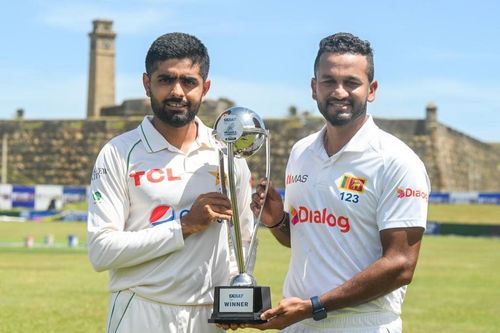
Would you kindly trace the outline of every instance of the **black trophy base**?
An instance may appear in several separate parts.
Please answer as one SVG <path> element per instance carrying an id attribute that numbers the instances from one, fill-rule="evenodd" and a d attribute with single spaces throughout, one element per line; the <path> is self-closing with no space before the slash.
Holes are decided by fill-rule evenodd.
<path id="1" fill-rule="evenodd" d="M 214 309 L 212 314 L 208 321 L 209 323 L 230 324 L 258 324 L 266 322 L 260 319 L 260 315 L 266 310 L 271 308 L 271 303 L 270 288 L 262 286 L 239 287 L 215 287 L 214 304 Z"/>

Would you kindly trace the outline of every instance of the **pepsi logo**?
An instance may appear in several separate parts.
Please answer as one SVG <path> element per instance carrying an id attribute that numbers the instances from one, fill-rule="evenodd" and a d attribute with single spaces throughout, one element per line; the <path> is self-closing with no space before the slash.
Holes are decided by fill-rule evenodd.
<path id="1" fill-rule="evenodd" d="M 155 207 L 151 213 L 149 220 L 149 221 L 153 227 L 154 226 L 167 222 L 171 221 L 175 219 L 175 213 L 174 208 L 168 205 L 161 205 L 156 207 Z"/>

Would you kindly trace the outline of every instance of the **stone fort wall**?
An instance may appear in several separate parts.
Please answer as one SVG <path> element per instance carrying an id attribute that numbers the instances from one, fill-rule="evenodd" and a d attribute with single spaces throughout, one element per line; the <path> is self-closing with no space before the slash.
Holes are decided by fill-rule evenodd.
<path id="1" fill-rule="evenodd" d="M 430 124 L 425 120 L 413 120 L 381 119 L 375 118 L 376 124 L 381 128 L 399 138 L 414 150 L 424 163 L 430 178 L 433 192 L 500 192 L 500 187 L 500 150 L 498 145 L 484 143 L 439 123 Z M 293 144 L 299 139 L 321 128 L 324 124 L 322 118 L 297 119 L 287 118 L 285 119 L 265 119 L 266 127 L 271 131 L 271 146 L 272 158 L 271 177 L 277 186 L 284 186 L 284 173 L 289 152 Z M 248 160 L 252 171 L 257 169 L 259 175 L 265 175 L 264 152 L 260 152 Z"/>
<path id="2" fill-rule="evenodd" d="M 92 167 L 99 150 L 111 138 L 121 133 L 134 128 L 140 123 L 143 117 L 103 117 L 98 119 L 76 120 L 8 120 L 0 121 L 0 141 L 4 134 L 8 134 L 8 152 L 7 157 L 8 183 L 17 184 L 39 184 L 84 185 L 89 183 Z M 434 192 L 455 191 L 471 191 L 494 192 L 500 191 L 500 150 L 499 145 L 484 143 L 437 122 L 434 114 L 428 110 L 427 119 L 421 120 L 374 119 L 376 123 L 383 129 L 403 140 L 420 156 L 427 168 Z M 302 116 L 292 116 L 280 119 L 263 119 L 271 134 L 271 177 L 276 186 L 280 187 L 284 186 L 284 172 L 290 148 L 299 139 L 323 127 L 323 119 L 318 117 Z M 256 179 L 265 175 L 265 165 L 264 161 L 265 149 L 261 149 L 257 154 L 247 159 Z M 212 114 L 200 112 L 200 117 L 210 125 L 215 118 Z"/>

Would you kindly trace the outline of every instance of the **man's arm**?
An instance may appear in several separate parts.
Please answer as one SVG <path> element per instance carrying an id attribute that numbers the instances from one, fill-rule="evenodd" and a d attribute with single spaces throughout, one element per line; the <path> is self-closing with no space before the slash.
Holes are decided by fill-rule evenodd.
<path id="1" fill-rule="evenodd" d="M 127 170 L 121 153 L 111 144 L 107 144 L 100 153 L 95 164 L 95 168 L 106 170 L 106 173 L 93 179 L 90 186 L 89 207 L 89 214 L 87 227 L 89 258 L 95 270 L 99 271 L 134 266 L 178 250 L 184 247 L 184 239 L 193 234 L 204 230 L 218 218 L 227 219 L 231 217 L 230 201 L 220 193 L 208 193 L 200 195 L 193 204 L 189 213 L 182 218 L 166 223 L 136 231 L 125 231 L 125 225 L 129 217 L 130 201 L 127 184 Z"/>
<path id="2" fill-rule="evenodd" d="M 107 143 L 104 147 L 97 158 L 94 169 L 105 170 L 99 177 L 93 177 L 90 186 L 88 222 L 87 226 L 89 257 L 94 269 L 101 271 L 116 268 L 133 266 L 150 260 L 183 247 L 184 243 L 182 233 L 182 229 L 179 223 L 166 223 L 159 226 L 137 231 L 125 231 L 125 225 L 129 217 L 130 201 L 127 184 L 127 174 L 126 163 L 123 157 L 124 153 L 111 143 Z"/>
<path id="3" fill-rule="evenodd" d="M 412 280 L 418 257 L 424 229 L 417 227 L 403 228 L 387 229 L 380 232 L 383 251 L 382 257 L 364 270 L 342 285 L 335 289 L 321 296 L 322 303 L 329 310 L 333 310 L 345 307 L 355 306 L 369 301 L 389 293 L 396 289 L 409 284 Z"/>
<path id="4" fill-rule="evenodd" d="M 274 223 L 271 227 L 268 227 L 271 231 L 273 235 L 278 241 L 281 244 L 289 248 L 291 247 L 290 226 L 290 218 L 289 213 L 283 211 L 283 213 L 282 217 L 279 221 Z"/>
<path id="5" fill-rule="evenodd" d="M 195 233 L 202 232 L 218 219 L 230 219 L 232 215 L 228 198 L 219 193 L 212 192 L 199 195 L 188 214 L 181 218 L 152 227 L 136 231 L 125 231 L 116 224 L 105 218 L 110 216 L 98 216 L 94 214 L 89 214 L 88 242 L 89 256 L 92 264 L 97 271 L 134 266 L 154 259 L 161 256 L 180 250 L 184 245 L 184 239 Z"/>
<path id="6" fill-rule="evenodd" d="M 270 229 L 274 237 L 283 245 L 287 247 L 291 247 L 290 234 L 290 225 L 289 214 L 284 211 L 283 202 L 279 193 L 274 188 L 270 182 L 267 196 L 265 196 L 265 188 L 268 181 L 262 178 L 256 188 L 256 192 L 252 196 L 251 208 L 255 216 L 258 216 L 261 210 L 261 207 L 264 207 L 261 214 L 261 223 Z"/>
<path id="7" fill-rule="evenodd" d="M 419 227 L 410 228 L 397 228 L 382 230 L 380 234 L 383 250 L 382 257 L 355 276 L 341 285 L 320 296 L 320 301 L 329 312 L 346 307 L 352 307 L 375 299 L 411 282 L 417 261 L 424 229 Z M 262 329 L 280 329 L 302 320 L 312 317 L 312 305 L 309 299 L 304 300 L 296 297 L 283 299 L 276 307 L 263 313 L 261 318 L 269 321 L 265 324 L 253 326 Z"/>

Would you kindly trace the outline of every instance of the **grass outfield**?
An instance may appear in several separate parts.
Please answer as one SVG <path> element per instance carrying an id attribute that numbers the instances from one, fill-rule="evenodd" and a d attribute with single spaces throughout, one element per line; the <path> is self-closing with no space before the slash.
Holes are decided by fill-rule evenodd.
<path id="1" fill-rule="evenodd" d="M 421 254 L 413 282 L 409 287 L 403 308 L 403 317 L 405 332 L 438 332 L 442 333 L 453 332 L 499 332 L 500 322 L 500 238 L 480 238 L 447 236 L 425 236 L 422 246 Z"/>
<path id="2" fill-rule="evenodd" d="M 0 332 L 16 333 L 35 332 L 45 333 L 74 332 L 104 332 L 104 321 L 106 316 L 108 295 L 106 291 L 107 274 L 93 272 L 84 249 L 0 248 Z M 495 238 L 425 236 L 420 259 L 413 283 L 409 287 L 403 310 L 404 333 L 452 332 L 498 332 L 500 321 L 500 240 Z M 261 230 L 258 259 L 255 276 L 260 285 L 271 285 L 273 305 L 280 300 L 282 281 L 288 265 L 289 250 L 278 245 L 266 230 Z M 240 330 L 244 332 L 257 332 L 253 330 Z M 85 227 L 81 223 L 74 226 Z"/>
<path id="3" fill-rule="evenodd" d="M 29 235 L 33 237 L 36 244 L 42 244 L 46 235 L 53 235 L 55 244 L 67 244 L 68 235 L 72 234 L 78 237 L 80 244 L 86 244 L 86 223 L 80 222 L 0 222 L 0 243 L 17 242 L 23 242 L 24 238 Z"/>
<path id="4" fill-rule="evenodd" d="M 476 224 L 474 225 L 483 224 L 493 224 L 500 225 L 500 205 L 493 205 L 491 204 L 485 205 L 451 204 L 429 204 L 428 221 L 435 221 L 443 223 L 453 223 Z"/>
<path id="5" fill-rule="evenodd" d="M 0 332 L 11 333 L 25 333 L 32 332 L 36 333 L 91 332 L 104 332 L 104 325 L 107 295 L 105 290 L 107 278 L 107 273 L 95 273 L 88 262 L 86 251 L 74 249 L 5 249 L 0 249 Z"/>

